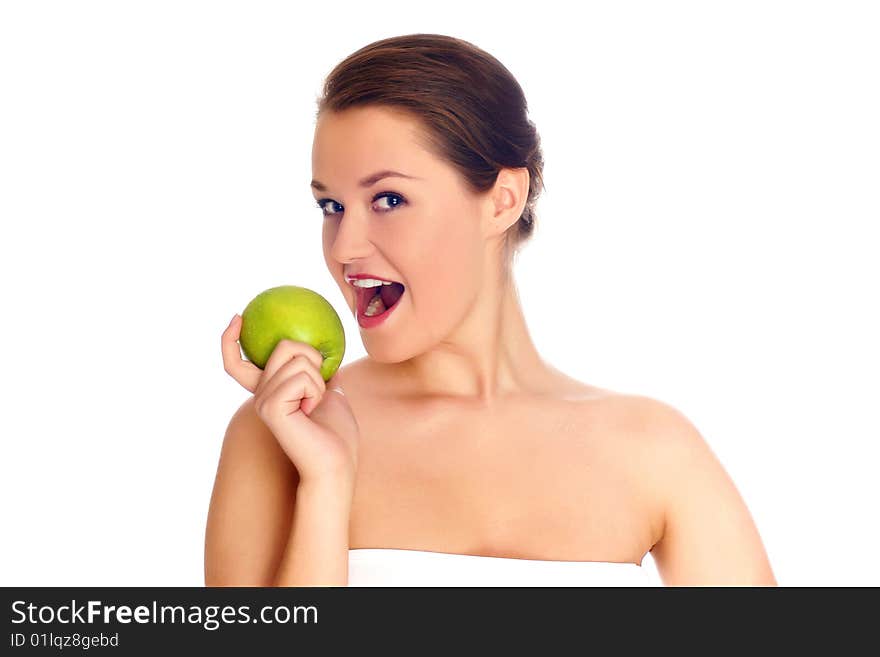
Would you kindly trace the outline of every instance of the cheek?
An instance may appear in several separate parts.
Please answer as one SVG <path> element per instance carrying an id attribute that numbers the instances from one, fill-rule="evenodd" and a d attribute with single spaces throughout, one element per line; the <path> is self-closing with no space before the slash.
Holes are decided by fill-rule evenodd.
<path id="1" fill-rule="evenodd" d="M 421 229 L 402 243 L 412 247 L 406 249 L 408 263 L 405 270 L 410 273 L 410 283 L 414 290 L 411 301 L 418 312 L 439 315 L 453 311 L 461 304 L 469 304 L 480 281 L 482 266 L 482 248 L 479 235 L 472 224 L 459 215 L 459 219 L 439 217 Z"/>
<path id="2" fill-rule="evenodd" d="M 322 229 L 322 243 L 325 260 L 329 262 L 330 260 L 330 254 L 337 231 L 337 226 L 332 222 L 324 218 Z"/>
<path id="3" fill-rule="evenodd" d="M 344 296 L 348 297 L 350 292 L 349 287 L 342 276 L 342 265 L 331 256 L 331 252 L 335 238 L 336 230 L 331 223 L 326 221 L 322 230 L 322 245 L 324 261 L 328 271 L 335 277 L 339 276 L 337 283 L 343 291 Z"/>
<path id="4" fill-rule="evenodd" d="M 341 253 L 334 253 L 340 226 L 338 220 L 325 219 L 322 228 L 322 244 L 323 256 L 329 270 L 332 271 L 341 267 L 341 263 L 337 259 Z"/>
<path id="5" fill-rule="evenodd" d="M 401 230 L 396 236 L 411 256 L 408 260 L 433 264 L 439 271 L 456 267 L 469 262 L 473 259 L 475 250 L 479 250 L 479 239 L 478 219 L 473 216 L 473 208 L 463 205 L 450 204 L 442 207 L 435 207 L 405 225 L 399 226 Z"/>

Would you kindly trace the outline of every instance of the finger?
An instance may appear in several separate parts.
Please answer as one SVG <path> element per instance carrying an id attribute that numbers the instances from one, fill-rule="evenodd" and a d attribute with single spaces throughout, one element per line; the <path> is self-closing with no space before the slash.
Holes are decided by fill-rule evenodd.
<path id="1" fill-rule="evenodd" d="M 263 369 L 264 373 L 260 385 L 260 389 L 278 370 L 283 365 L 297 355 L 302 355 L 308 358 L 319 371 L 324 359 L 322 354 L 318 350 L 306 343 L 285 339 L 281 339 L 274 347 Z"/>
<path id="2" fill-rule="evenodd" d="M 319 391 L 316 387 L 312 378 L 303 371 L 291 377 L 286 379 L 269 395 L 263 398 L 262 402 L 257 408 L 258 413 L 265 419 L 276 421 L 294 414 L 300 409 L 305 413 L 316 405 L 315 399 L 319 396 Z"/>
<path id="3" fill-rule="evenodd" d="M 239 345 L 237 341 L 240 335 L 241 317 L 236 314 L 221 336 L 221 347 L 225 371 L 247 390 L 254 392 L 259 382 L 262 371 L 249 361 L 242 359 Z"/>
<path id="4" fill-rule="evenodd" d="M 308 358 L 318 370 L 322 366 L 324 359 L 323 355 L 316 349 L 308 343 L 286 339 L 280 339 L 272 351 L 264 369 L 274 372 L 278 367 L 295 355 L 302 355 Z"/>
<path id="5" fill-rule="evenodd" d="M 258 393 L 259 397 L 267 398 L 286 380 L 292 378 L 298 374 L 303 373 L 310 377 L 317 390 L 319 390 L 322 396 L 326 389 L 326 385 L 322 377 L 312 361 L 300 354 L 295 356 L 290 360 L 285 363 L 267 380 L 261 383 Z"/>

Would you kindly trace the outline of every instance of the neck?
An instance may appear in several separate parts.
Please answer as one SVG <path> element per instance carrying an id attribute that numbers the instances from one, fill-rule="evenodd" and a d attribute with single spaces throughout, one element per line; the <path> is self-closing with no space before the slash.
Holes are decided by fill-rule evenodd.
<path id="1" fill-rule="evenodd" d="M 540 357 L 530 337 L 512 274 L 484 276 L 486 283 L 480 290 L 461 323 L 445 338 L 429 350 L 400 364 L 407 379 L 407 386 L 413 393 L 430 397 L 446 397 L 488 406 L 506 397 L 533 390 L 542 381 L 546 381 L 550 368 Z"/>

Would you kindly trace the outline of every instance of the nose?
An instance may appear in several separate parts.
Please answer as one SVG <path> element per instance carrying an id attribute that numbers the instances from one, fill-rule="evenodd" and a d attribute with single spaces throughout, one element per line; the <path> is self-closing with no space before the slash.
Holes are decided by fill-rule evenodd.
<path id="1" fill-rule="evenodd" d="M 352 212 L 347 212 L 343 218 L 330 228 L 328 237 L 330 242 L 329 254 L 336 262 L 345 263 L 368 256 L 374 250 L 369 238 L 369 225 L 367 216 L 359 216 Z"/>

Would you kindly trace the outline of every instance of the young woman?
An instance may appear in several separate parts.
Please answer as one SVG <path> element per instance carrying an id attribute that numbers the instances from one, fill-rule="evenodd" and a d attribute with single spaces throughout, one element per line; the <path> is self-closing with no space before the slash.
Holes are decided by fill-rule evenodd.
<path id="1" fill-rule="evenodd" d="M 543 165 L 540 141 L 519 84 L 499 61 L 470 43 L 446 36 L 419 34 L 380 40 L 352 54 L 329 73 L 319 105 L 312 155 L 312 189 L 323 214 L 323 248 L 326 264 L 356 317 L 368 356 L 343 367 L 326 384 L 320 375 L 321 353 L 305 343 L 281 341 L 262 371 L 243 359 L 237 343 L 241 321 L 237 314 L 221 337 L 225 370 L 253 394 L 232 417 L 223 444 L 206 530 L 205 576 L 207 585 L 288 585 L 421 584 L 480 584 L 479 572 L 504 573 L 491 584 L 640 583 L 642 558 L 650 552 L 665 585 L 776 585 L 756 524 L 728 475 L 694 426 L 672 406 L 644 396 L 607 390 L 572 379 L 543 360 L 531 340 L 512 276 L 513 255 L 533 231 Z"/>

